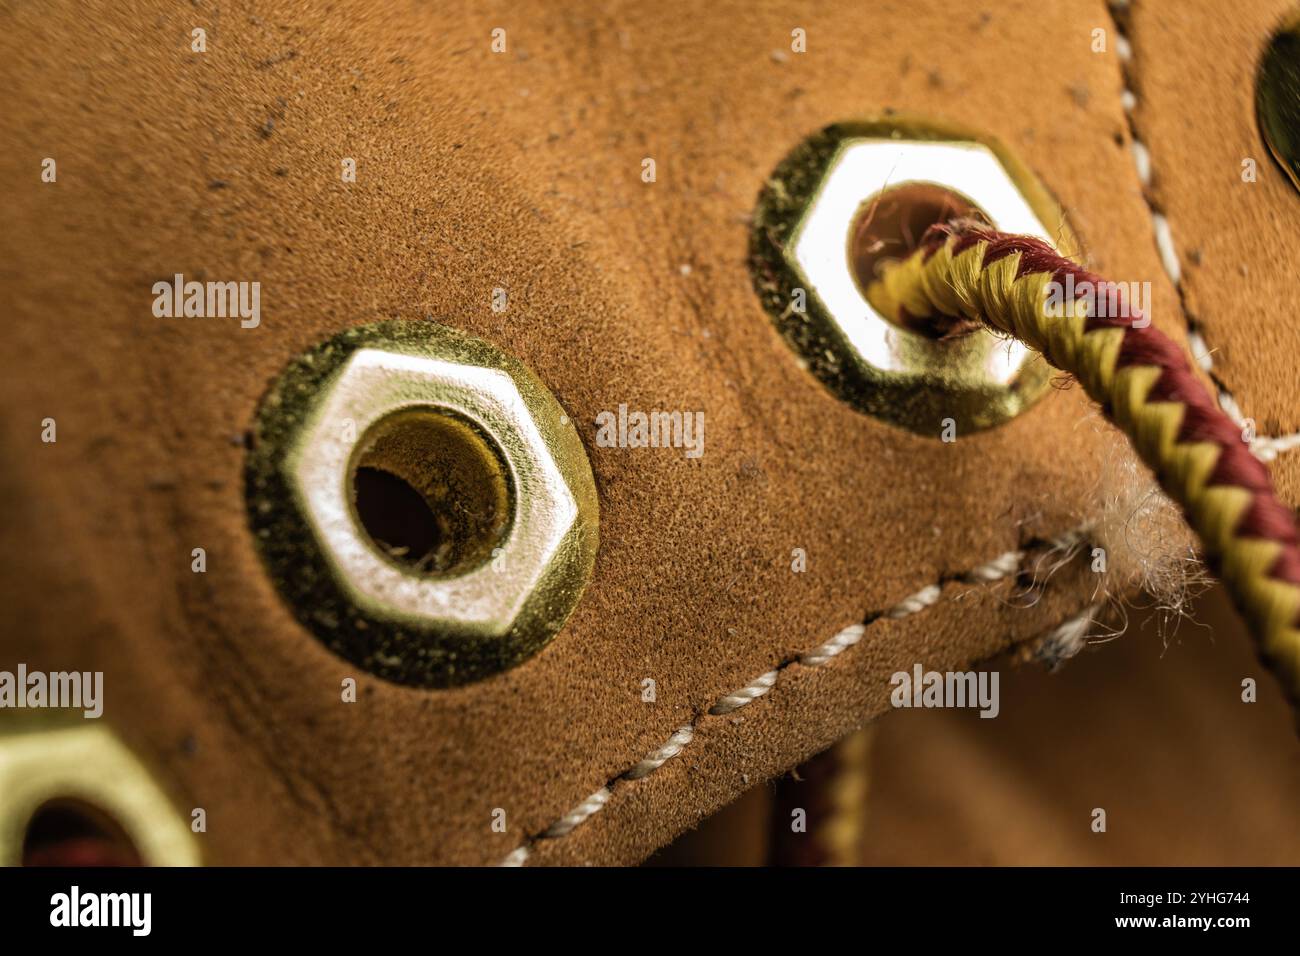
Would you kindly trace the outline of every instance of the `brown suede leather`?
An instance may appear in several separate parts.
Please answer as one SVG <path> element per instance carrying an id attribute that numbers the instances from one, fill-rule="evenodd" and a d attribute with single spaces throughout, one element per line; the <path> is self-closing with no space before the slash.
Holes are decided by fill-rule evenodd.
<path id="1" fill-rule="evenodd" d="M 1011 424 L 944 445 L 853 413 L 802 371 L 758 303 L 747 268 L 748 216 L 766 176 L 798 139 L 832 122 L 894 109 L 960 122 L 998 137 L 1033 169 L 1066 207 L 1097 272 L 1153 282 L 1156 323 L 1176 336 L 1185 328 L 1176 293 L 1161 270 L 1129 150 L 1117 55 L 1091 52 L 1091 30 L 1114 25 L 1101 1 L 1035 0 L 980 9 L 960 0 L 887 2 L 808 11 L 795 4 L 461 5 L 260 3 L 211 9 L 144 1 L 5 8 L 0 29 L 8 107 L 3 113 L 5 373 L 0 379 L 6 520 L 0 530 L 0 577 L 9 617 L 0 665 L 105 670 L 105 718 L 152 764 L 180 807 L 207 809 L 206 860 L 215 863 L 494 863 L 661 743 L 720 696 L 924 586 L 1099 514 L 1098 473 L 1117 446 L 1095 427 L 1079 389 L 1056 391 Z M 592 584 L 567 626 L 538 656 L 507 673 L 457 690 L 418 691 L 374 680 L 330 654 L 295 622 L 266 578 L 244 520 L 242 437 L 269 382 L 297 353 L 345 326 L 397 316 L 430 317 L 487 339 L 532 366 L 580 425 L 601 495 L 601 547 Z M 537 845 L 536 863 L 633 863 L 760 780 L 789 768 L 888 707 L 888 675 L 919 660 L 936 669 L 967 665 L 1040 633 L 1093 600 L 1095 579 L 1066 568 L 1030 610 L 1009 601 L 1012 585 L 948 585 L 946 598 L 925 614 L 874 625 L 854 651 L 815 671 L 792 665 L 770 695 L 733 716 L 701 718 L 691 747 L 649 778 L 617 788 L 608 807 L 569 836 Z M 1211 341 L 1235 350 L 1227 375 L 1248 414 L 1294 429 L 1300 417 L 1280 371 L 1300 336 L 1276 311 L 1242 309 L 1205 299 Z M 153 318 L 151 284 L 174 275 L 262 282 L 262 325 Z M 594 417 L 619 405 L 705 411 L 706 454 L 594 447 Z M 1161 67 L 1187 80 L 1222 35 L 1222 17 Z M 1300 242 L 1266 212 L 1212 229 L 1271 230 L 1267 249 Z M 1201 157 L 1153 143 L 1162 185 Z M 1240 190 L 1266 204 L 1264 188 L 1235 185 L 1232 167 L 1187 188 Z M 1245 134 L 1206 115 L 1198 143 Z M 1153 82 L 1142 116 L 1168 125 Z M 808 30 L 808 53 L 786 55 L 794 26 Z M 340 680 L 358 678 L 360 701 L 340 703 Z M 193 27 L 209 30 L 209 52 L 189 52 Z M 1136 28 L 1139 63 L 1155 36 L 1155 25 Z M 507 28 L 509 53 L 490 53 L 490 31 Z M 44 156 L 58 159 L 58 183 L 38 181 Z M 207 574 L 190 573 L 191 548 L 207 548 Z M 58 444 L 38 439 L 45 416 L 58 419 Z M 340 183 L 341 158 L 357 159 L 357 183 Z M 489 307 L 496 286 L 512 297 L 504 316 Z M 808 573 L 790 573 L 794 547 L 807 550 Z M 645 156 L 657 159 L 657 183 L 639 178 Z M 657 704 L 640 700 L 645 677 L 657 681 Z M 506 809 L 507 833 L 491 830 L 493 808 Z"/>
<path id="2" fill-rule="evenodd" d="M 1134 615 L 1134 627 L 1119 640 L 1090 649 L 1055 675 L 1037 669 L 1003 670 L 1001 717 L 988 722 L 969 712 L 907 711 L 878 723 L 874 744 L 866 864 L 1001 865 L 1224 866 L 1295 865 L 1300 862 L 1300 830 L 1295 825 L 1294 796 L 1300 783 L 1300 749 L 1287 703 L 1262 672 L 1220 587 L 1195 603 L 1196 624 Z M 1243 703 L 1241 680 L 1253 676 L 1262 690 L 1257 704 Z M 1092 810 L 1107 810 L 1106 833 L 1092 831 Z"/>
<path id="3" fill-rule="evenodd" d="M 1300 747 L 1286 700 L 1265 680 L 1257 703 L 1243 702 L 1241 681 L 1262 670 L 1220 586 L 1193 602 L 1194 623 L 1150 610 L 1134 612 L 1124 636 L 1091 647 L 1057 673 L 1000 660 L 1002 710 L 997 720 L 984 720 L 971 711 L 905 710 L 872 724 L 870 767 L 854 784 L 870 793 L 855 809 L 863 832 L 857 861 L 867 865 L 1073 865 L 1152 866 L 1295 865 L 1300 859 L 1300 832 L 1294 822 L 1293 796 L 1300 781 Z M 844 819 L 829 814 L 827 785 L 815 773 L 825 755 L 770 784 L 755 789 L 650 859 L 654 865 L 759 865 L 774 860 L 773 844 L 815 850 Z M 774 808 L 774 793 L 807 812 L 807 832 L 792 834 L 790 812 Z M 1093 831 L 1093 810 L 1106 810 L 1106 832 Z"/>
<path id="4" fill-rule="evenodd" d="M 1137 100 L 1134 121 L 1152 156 L 1151 198 L 1167 217 L 1180 256 L 1186 307 L 1199 323 L 1212 355 L 1216 376 L 1236 399 L 1244 415 L 1254 418 L 1262 435 L 1300 433 L 1295 298 L 1300 266 L 1300 195 L 1272 159 L 1259 132 L 1255 109 L 1256 71 L 1269 37 L 1296 6 L 1293 0 L 1264 0 L 1240 5 L 1230 17 L 1216 0 L 1191 0 L 1176 5 L 1135 3 L 1128 27 L 1134 56 L 1128 71 Z M 1243 160 L 1255 160 L 1256 181 L 1243 182 Z M 1298 501 L 1293 487 L 1288 501 Z"/>
<path id="5" fill-rule="evenodd" d="M 1300 269 L 1300 195 L 1272 160 L 1258 130 L 1254 101 L 1256 72 L 1265 44 L 1294 4 L 1289 0 L 1272 0 L 1244 5 L 1229 18 L 1213 0 L 1191 0 L 1174 8 L 1137 3 L 1125 25 L 1135 53 L 1127 73 L 1137 98 L 1134 121 L 1152 156 L 1151 200 L 1166 214 L 1179 255 L 1185 301 L 1211 352 L 1216 380 L 1236 399 L 1243 415 L 1253 418 L 1261 435 L 1276 436 L 1300 433 L 1300 379 L 1293 294 Z M 1300 504 L 1300 456 L 1293 451 L 1272 464 L 1273 477 L 1285 502 Z M 1243 160 L 1255 159 L 1256 181 L 1243 182 Z"/>

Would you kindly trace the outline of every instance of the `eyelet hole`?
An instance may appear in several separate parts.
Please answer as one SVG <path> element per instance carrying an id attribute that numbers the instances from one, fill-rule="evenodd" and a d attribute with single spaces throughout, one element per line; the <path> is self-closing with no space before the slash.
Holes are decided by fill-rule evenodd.
<path id="1" fill-rule="evenodd" d="M 393 412 L 369 427 L 356 446 L 349 478 L 355 517 L 374 547 L 387 559 L 419 574 L 445 578 L 466 573 L 486 563 L 505 540 L 513 517 L 513 495 L 508 468 L 498 447 L 477 424 L 456 413 L 441 408 L 419 407 Z"/>
<path id="2" fill-rule="evenodd" d="M 32 816 L 25 830 L 22 851 L 22 865 L 29 867 L 122 867 L 143 865 L 139 852 L 122 827 L 108 813 L 76 799 L 55 799 L 42 804 Z"/>
<path id="3" fill-rule="evenodd" d="M 866 199 L 861 205 L 849 230 L 848 251 L 850 266 L 855 281 L 862 292 L 875 279 L 885 262 L 902 260 L 917 249 L 924 234 L 931 225 L 963 217 L 975 217 L 990 221 L 986 213 L 971 200 L 957 192 L 934 183 L 914 181 L 887 188 Z M 900 322 L 898 316 L 885 316 L 889 321 L 911 331 L 936 339 L 950 335 L 963 322 L 952 317 L 938 315 L 906 316 L 907 322 Z"/>

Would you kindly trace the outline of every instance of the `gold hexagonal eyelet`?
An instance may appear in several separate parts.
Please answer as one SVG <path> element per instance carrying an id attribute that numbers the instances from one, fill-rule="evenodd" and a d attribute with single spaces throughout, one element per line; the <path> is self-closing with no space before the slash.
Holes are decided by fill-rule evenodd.
<path id="1" fill-rule="evenodd" d="M 1067 252 L 1076 252 L 1076 243 L 1059 207 L 1033 175 L 993 140 L 952 125 L 892 118 L 833 125 L 800 144 L 778 166 L 760 195 L 751 238 L 751 261 L 756 289 L 768 313 L 801 360 L 836 396 L 860 411 L 921 434 L 938 436 L 945 419 L 952 418 L 963 432 L 989 427 L 1018 415 L 1044 394 L 1051 382 L 1048 365 L 1024 347 L 982 331 L 947 339 L 900 326 L 871 307 L 863 294 L 855 240 L 883 197 L 898 196 L 917 186 L 942 191 L 952 208 L 976 210 L 1001 230 L 1041 237 Z"/>
<path id="2" fill-rule="evenodd" d="M 186 819 L 176 810 L 142 764 L 108 728 L 97 721 L 73 722 L 9 719 L 0 729 L 0 865 L 11 866 L 22 864 L 30 827 L 42 812 L 52 807 L 87 820 L 102 816 L 105 825 L 119 831 L 145 866 L 190 866 L 200 864 L 199 847 Z"/>
<path id="3" fill-rule="evenodd" d="M 1300 8 L 1292 11 L 1270 38 L 1259 63 L 1256 80 L 1256 113 L 1261 133 L 1270 152 L 1293 186 L 1300 190 Z"/>
<path id="4" fill-rule="evenodd" d="M 333 651 L 379 677 L 409 686 L 440 687 L 466 683 L 518 664 L 545 644 L 561 628 L 589 580 L 598 539 L 598 508 L 594 480 L 577 430 L 545 386 L 526 367 L 485 342 L 430 322 L 388 322 L 349 330 L 303 355 L 283 374 L 261 404 L 247 470 L 248 511 L 259 547 L 278 587 L 300 620 Z M 383 508 L 403 496 L 425 506 L 424 517 L 399 512 L 378 523 L 369 519 L 366 496 Z"/>

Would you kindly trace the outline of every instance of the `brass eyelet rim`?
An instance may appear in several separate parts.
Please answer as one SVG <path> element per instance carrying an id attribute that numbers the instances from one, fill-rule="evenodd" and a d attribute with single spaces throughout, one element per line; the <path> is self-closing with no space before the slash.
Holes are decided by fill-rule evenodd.
<path id="1" fill-rule="evenodd" d="M 832 125 L 798 144 L 779 164 L 760 195 L 749 246 L 755 288 L 766 311 L 799 359 L 835 396 L 861 412 L 920 434 L 938 437 L 945 419 L 953 419 L 962 432 L 992 427 L 1021 414 L 1050 389 L 1051 372 L 1045 362 L 1028 350 L 983 331 L 943 341 L 900 327 L 870 307 L 854 275 L 847 244 L 863 203 L 884 191 L 912 182 L 934 184 L 966 198 L 987 213 L 997 228 L 1040 237 L 1071 253 L 1078 244 L 1057 204 L 1033 174 L 994 140 L 953 124 L 894 117 Z M 793 307 L 802 291 L 803 312 Z"/>
<path id="2" fill-rule="evenodd" d="M 199 846 L 186 818 L 174 807 L 145 767 L 103 722 L 96 720 L 69 722 L 39 719 L 11 719 L 0 731 L 0 866 L 20 866 L 27 828 L 40 808 L 55 802 L 67 801 L 86 805 L 109 816 L 131 842 L 146 866 L 193 866 L 201 864 Z"/>
<path id="3" fill-rule="evenodd" d="M 1272 156 L 1296 189 L 1300 191 L 1300 9 L 1295 9 L 1271 37 L 1261 56 L 1256 79 L 1256 114 L 1262 137 Z"/>
<path id="4" fill-rule="evenodd" d="M 578 431 L 545 385 L 521 363 L 482 340 L 432 322 L 389 321 L 346 330 L 297 357 L 271 387 L 259 407 L 246 467 L 246 499 L 254 540 L 277 589 L 299 621 L 331 651 L 386 681 L 425 689 L 467 684 L 520 664 L 554 637 L 577 603 L 592 573 L 598 541 L 598 507 L 594 479 Z M 511 496 L 511 517 L 492 559 L 446 574 L 426 574 L 386 558 L 362 526 L 350 495 L 357 450 L 372 426 L 396 412 L 436 408 L 473 424 L 500 454 Z"/>

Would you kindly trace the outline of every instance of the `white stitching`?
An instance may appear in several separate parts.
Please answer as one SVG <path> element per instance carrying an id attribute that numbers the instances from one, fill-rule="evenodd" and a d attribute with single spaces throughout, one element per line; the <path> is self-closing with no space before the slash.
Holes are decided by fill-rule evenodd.
<path id="1" fill-rule="evenodd" d="M 1181 267 L 1168 220 L 1162 213 L 1152 211 L 1152 219 L 1155 239 L 1160 257 L 1165 270 L 1173 283 L 1177 286 L 1181 284 L 1182 278 Z"/>
<path id="2" fill-rule="evenodd" d="M 647 756 L 624 775 L 626 779 L 633 780 L 640 779 L 657 769 L 670 759 L 680 753 L 683 748 L 693 739 L 694 731 L 692 725 L 685 725 L 677 730 L 662 747 Z"/>
<path id="3" fill-rule="evenodd" d="M 1273 461 L 1281 454 L 1296 448 L 1300 448 L 1300 432 L 1290 435 L 1275 437 L 1257 437 L 1256 441 L 1251 445 L 1251 449 L 1262 462 L 1269 463 Z"/>
<path id="4" fill-rule="evenodd" d="M 961 576 L 963 580 L 973 583 L 997 581 L 1017 572 L 1025 556 L 1025 552 L 1020 550 L 1006 552 L 994 559 L 967 572 Z M 1071 533 L 1054 542 L 1063 541 L 1068 542 L 1075 533 Z"/>
<path id="5" fill-rule="evenodd" d="M 522 867 L 526 862 L 528 858 L 530 850 L 528 845 L 521 845 L 509 854 L 499 865 L 503 867 Z"/>
<path id="6" fill-rule="evenodd" d="M 881 618 L 895 620 L 921 612 L 937 603 L 943 592 L 942 583 L 931 584 L 904 598 L 880 614 L 871 616 L 865 624 L 855 624 L 844 628 L 829 640 L 798 657 L 762 674 L 739 689 L 723 696 L 707 711 L 711 715 L 724 715 L 740 708 L 767 694 L 776 683 L 785 667 L 796 662 L 809 667 L 821 666 L 861 640 L 868 625 Z M 688 724 L 677 729 L 664 744 L 581 802 L 535 838 L 529 839 L 506 856 L 499 865 L 509 867 L 523 866 L 530 857 L 532 844 L 541 840 L 565 836 L 605 807 L 612 794 L 612 787 L 621 780 L 639 780 L 651 774 L 680 753 L 694 738 L 695 724 Z M 946 580 L 970 583 L 990 583 L 1014 576 L 1021 571 L 1027 554 L 1023 549 L 1003 553 L 991 560 Z M 1088 529 L 1086 525 L 1048 540 L 1053 550 L 1072 548 L 1084 540 Z M 1093 609 L 1085 611 L 1090 620 Z"/>
<path id="7" fill-rule="evenodd" d="M 942 593 L 942 587 L 937 584 L 932 584 L 905 598 L 885 612 L 884 616 L 891 619 L 899 619 L 919 612 L 937 603 Z"/>
<path id="8" fill-rule="evenodd" d="M 865 624 L 854 624 L 845 628 L 825 643 L 800 656 L 799 660 L 802 665 L 813 667 L 820 666 L 848 648 L 857 644 L 865 634 Z"/>
<path id="9" fill-rule="evenodd" d="M 1131 150 L 1138 177 L 1143 189 L 1143 198 L 1151 217 L 1154 238 L 1163 267 L 1179 294 L 1183 311 L 1189 319 L 1189 346 L 1199 367 L 1211 377 L 1217 391 L 1220 406 L 1239 427 L 1245 428 L 1245 417 L 1235 399 L 1223 383 L 1213 376 L 1214 366 L 1212 352 L 1186 305 L 1182 283 L 1181 263 L 1168 218 L 1153 206 L 1149 191 L 1153 176 L 1153 161 L 1149 148 L 1140 138 L 1133 113 L 1138 101 L 1131 85 L 1132 46 L 1117 15 L 1130 7 L 1129 0 L 1110 0 L 1109 4 L 1116 29 L 1116 52 L 1120 60 L 1122 81 L 1121 104 L 1126 114 L 1131 140 Z M 1250 440 L 1250 449 L 1257 458 L 1266 463 L 1274 461 L 1280 454 L 1300 446 L 1300 431 L 1294 434 L 1275 437 L 1256 435 Z"/>
<path id="10" fill-rule="evenodd" d="M 745 686 L 721 698 L 710 708 L 709 713 L 716 716 L 730 713 L 750 703 L 754 700 L 768 693 L 775 684 L 779 675 L 779 670 L 772 670 L 760 675 Z"/>
<path id="11" fill-rule="evenodd" d="M 1033 658 L 1046 665 L 1050 671 L 1058 670 L 1063 663 L 1077 655 L 1086 645 L 1090 630 L 1101 609 L 1101 604 L 1094 604 L 1086 608 L 1074 617 L 1066 620 L 1045 634 L 1033 643 Z"/>
<path id="12" fill-rule="evenodd" d="M 608 800 L 611 792 L 608 786 L 601 788 L 592 794 L 549 827 L 541 836 L 548 838 L 554 838 L 566 835 L 579 825 L 584 822 L 604 807 Z"/>

